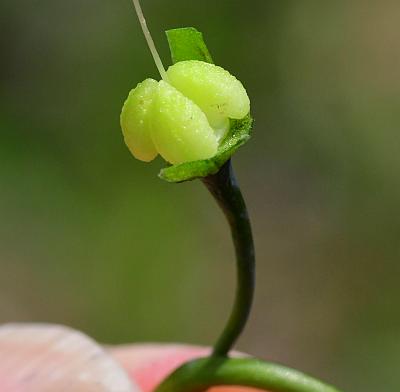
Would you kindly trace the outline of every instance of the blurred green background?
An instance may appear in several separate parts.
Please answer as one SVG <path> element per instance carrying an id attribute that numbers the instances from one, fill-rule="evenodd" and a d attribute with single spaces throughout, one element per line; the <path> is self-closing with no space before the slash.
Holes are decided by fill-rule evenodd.
<path id="1" fill-rule="evenodd" d="M 400 1 L 396 0 L 371 1 L 355 0 L 328 2 L 314 1 L 142 0 L 148 22 L 165 63 L 169 61 L 164 29 L 195 25 L 204 35 L 215 60 L 240 78 L 250 94 L 256 124 L 253 138 L 233 159 L 252 216 L 258 257 L 258 282 L 255 309 L 238 348 L 261 357 L 285 363 L 324 378 L 348 391 L 393 391 L 399 389 L 400 335 L 400 218 L 398 210 L 400 197 Z M 146 77 L 158 77 L 129 0 L 107 1 L 1 0 L 0 7 L 1 22 L 0 161 L 0 321 L 42 321 L 68 324 L 108 343 L 139 341 L 175 341 L 209 344 L 217 337 L 229 314 L 234 290 L 234 267 L 232 246 L 224 219 L 199 181 L 174 186 L 157 179 L 162 160 L 147 165 L 133 159 L 123 142 L 119 126 L 119 111 L 129 90 Z"/>

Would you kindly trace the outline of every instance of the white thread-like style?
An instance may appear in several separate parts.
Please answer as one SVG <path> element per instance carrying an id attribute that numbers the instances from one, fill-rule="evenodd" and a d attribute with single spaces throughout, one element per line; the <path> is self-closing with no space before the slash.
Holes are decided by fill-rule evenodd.
<path id="1" fill-rule="evenodd" d="M 154 60 L 157 68 L 161 76 L 164 81 L 168 82 L 168 78 L 164 67 L 162 61 L 156 48 L 150 32 L 147 26 L 139 0 L 132 0 L 143 32 L 148 45 Z"/>

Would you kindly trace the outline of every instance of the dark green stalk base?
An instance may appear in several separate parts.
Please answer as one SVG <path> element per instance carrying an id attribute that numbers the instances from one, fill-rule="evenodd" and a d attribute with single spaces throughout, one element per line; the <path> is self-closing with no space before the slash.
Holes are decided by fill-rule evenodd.
<path id="1" fill-rule="evenodd" d="M 243 330 L 247 321 L 252 306 L 255 284 L 255 254 L 250 222 L 246 206 L 239 187 L 236 180 L 230 160 L 228 160 L 217 173 L 204 178 L 203 182 L 215 199 L 227 218 L 230 228 L 235 248 L 237 268 L 237 286 L 234 306 L 229 320 L 225 328 L 220 337 L 214 346 L 213 356 L 226 356 Z"/>
<path id="2" fill-rule="evenodd" d="M 157 388 L 155 392 L 201 392 L 213 386 L 238 386 L 251 387 L 271 392 L 341 392 L 333 387 L 323 383 L 295 370 L 278 365 L 250 358 L 226 358 L 210 357 L 192 361 L 184 365 L 177 370 L 170 376 Z"/>

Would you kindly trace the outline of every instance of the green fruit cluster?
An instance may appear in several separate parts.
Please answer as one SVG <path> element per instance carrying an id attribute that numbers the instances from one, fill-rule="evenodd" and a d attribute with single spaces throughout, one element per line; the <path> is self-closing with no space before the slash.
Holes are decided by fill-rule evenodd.
<path id="1" fill-rule="evenodd" d="M 211 158 L 216 154 L 219 146 L 229 130 L 230 119 L 244 119 L 250 111 L 250 102 L 246 91 L 241 82 L 223 68 L 207 62 L 195 60 L 179 61 L 170 67 L 166 73 L 167 78 L 158 82 L 153 79 L 146 79 L 131 91 L 123 107 L 121 115 L 121 125 L 125 141 L 131 152 L 137 159 L 148 162 L 152 160 L 159 154 L 167 161 L 172 164 L 177 164 Z"/>

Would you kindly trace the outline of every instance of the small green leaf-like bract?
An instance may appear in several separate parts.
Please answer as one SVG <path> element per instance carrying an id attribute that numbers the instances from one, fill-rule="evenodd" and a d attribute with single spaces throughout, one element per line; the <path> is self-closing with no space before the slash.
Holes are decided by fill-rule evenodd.
<path id="1" fill-rule="evenodd" d="M 204 41 L 202 33 L 193 27 L 187 27 L 183 28 L 178 28 L 167 30 L 166 33 L 171 54 L 172 61 L 174 64 L 181 61 L 190 60 L 198 60 L 210 63 L 214 63 L 211 55 Z"/>

